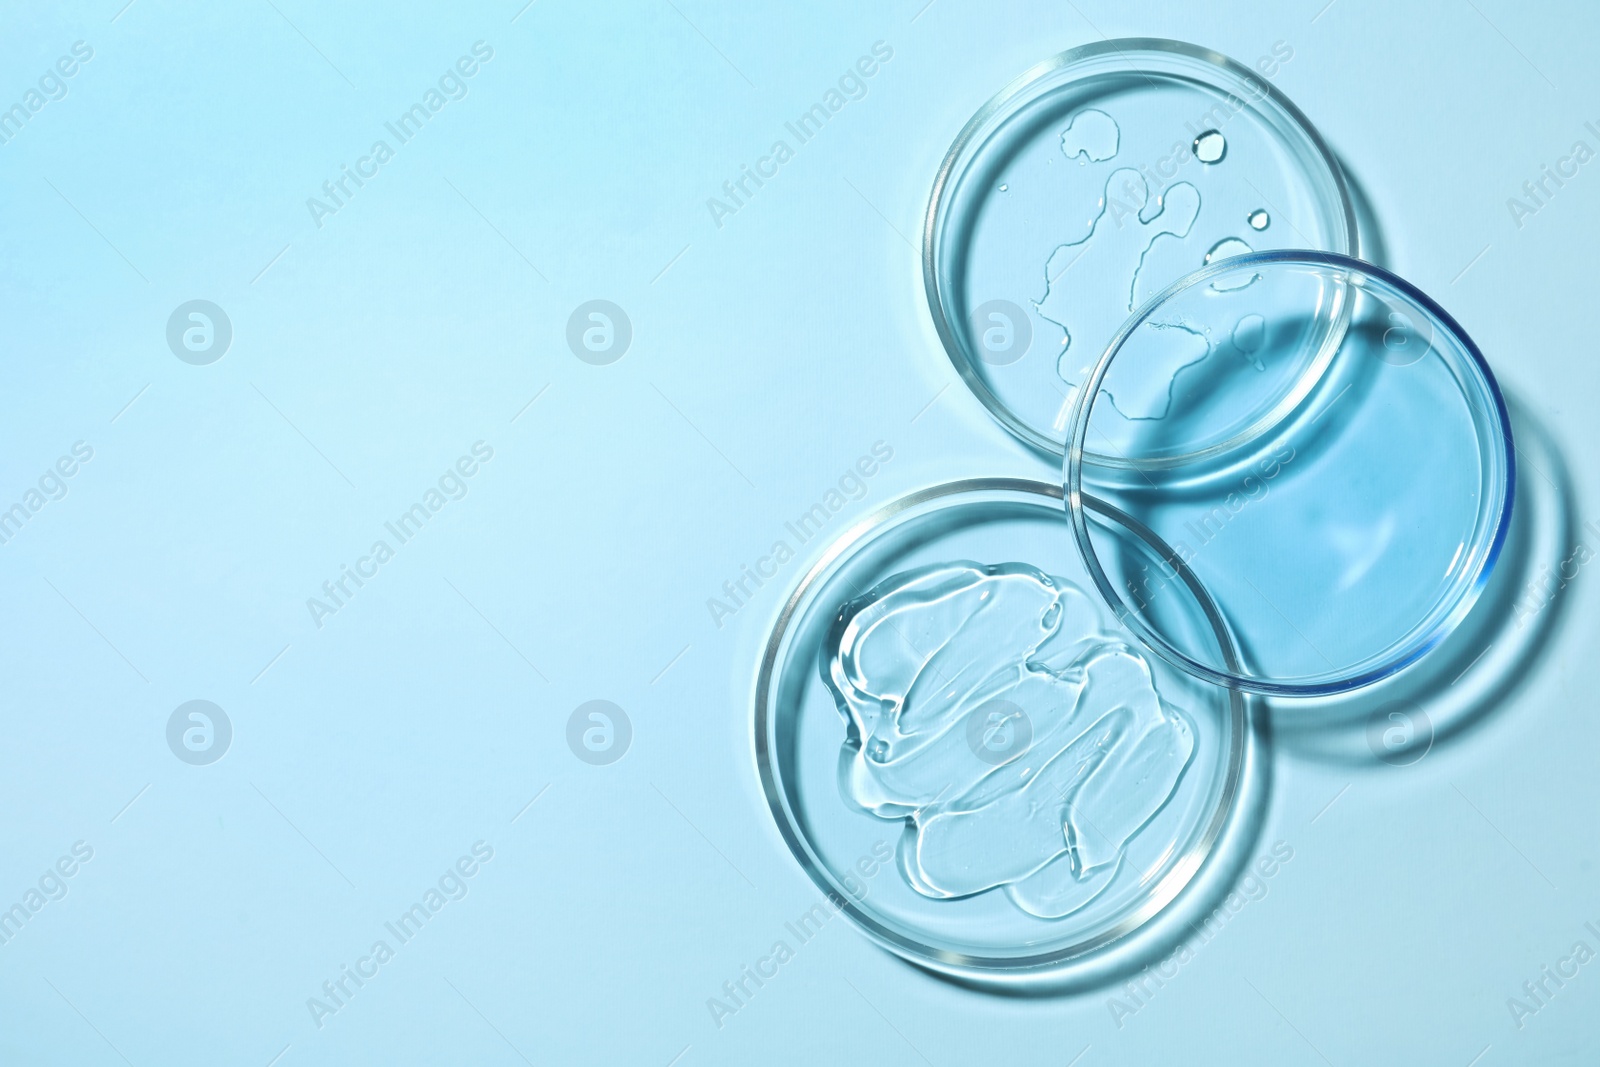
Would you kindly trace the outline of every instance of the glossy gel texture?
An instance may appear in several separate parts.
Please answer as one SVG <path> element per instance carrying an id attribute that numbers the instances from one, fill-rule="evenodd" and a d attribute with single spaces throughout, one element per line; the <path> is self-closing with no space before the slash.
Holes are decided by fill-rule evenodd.
<path id="1" fill-rule="evenodd" d="M 1028 565 L 958 562 L 921 567 L 892 576 L 842 608 L 822 650 L 820 668 L 849 727 L 840 765 L 841 790 L 852 803 L 884 819 L 906 819 L 909 828 L 900 847 L 900 869 L 913 889 L 929 898 L 955 898 L 1003 887 L 1018 908 L 1045 919 L 1067 915 L 1091 901 L 1115 877 L 1126 843 L 1169 800 L 1194 750 L 1194 736 L 1185 715 L 1161 702 L 1147 664 L 1126 643 L 1098 629 L 1099 611 L 1081 591 Z"/>

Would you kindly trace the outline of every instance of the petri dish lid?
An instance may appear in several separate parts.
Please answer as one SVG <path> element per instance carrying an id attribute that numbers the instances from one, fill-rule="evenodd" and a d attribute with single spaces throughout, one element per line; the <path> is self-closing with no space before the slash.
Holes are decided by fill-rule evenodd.
<path id="1" fill-rule="evenodd" d="M 934 324 L 951 361 L 973 392 L 1008 431 L 1036 450 L 1060 457 L 1064 446 L 1063 407 L 1130 311 L 1182 275 L 1227 255 L 1298 246 L 1355 255 L 1355 217 L 1337 163 L 1305 117 L 1270 82 L 1294 51 L 1281 45 L 1248 68 L 1210 50 L 1163 39 L 1123 39 L 1092 44 L 1060 54 L 1027 72 L 987 103 L 958 135 L 936 177 L 924 226 L 922 270 Z"/>
<path id="2" fill-rule="evenodd" d="M 1120 620 L 1152 650 L 1199 678 L 1248 691 L 1291 696 L 1333 695 L 1379 681 L 1419 659 L 1458 624 L 1480 592 L 1504 543 L 1514 494 L 1515 470 L 1509 419 L 1498 387 L 1479 350 L 1456 322 L 1427 295 L 1382 268 L 1335 254 L 1291 250 L 1232 257 L 1184 277 L 1144 305 L 1117 332 L 1063 417 L 1070 423 L 1064 485 L 1076 541 L 1095 585 Z M 1239 648 L 1232 665 L 1170 623 L 1177 563 L 1206 588 Z M 1153 566 L 1105 535 L 1084 511 L 1085 494 L 1107 501 L 1172 548 L 1173 560 Z"/>

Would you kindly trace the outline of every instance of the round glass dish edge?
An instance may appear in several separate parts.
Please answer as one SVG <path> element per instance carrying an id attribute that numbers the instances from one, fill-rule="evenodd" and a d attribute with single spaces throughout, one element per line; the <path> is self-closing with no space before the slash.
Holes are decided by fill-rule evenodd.
<path id="1" fill-rule="evenodd" d="M 1498 381 L 1472 336 L 1438 303 L 1412 283 L 1383 268 L 1351 256 L 1313 250 L 1287 249 L 1251 253 L 1204 266 L 1172 283 L 1132 314 L 1108 344 L 1073 401 L 1063 465 L 1065 498 L 1074 537 L 1087 570 L 1108 607 L 1147 648 L 1181 670 L 1216 685 L 1269 696 L 1312 697 L 1339 695 L 1382 681 L 1412 665 L 1453 631 L 1477 600 L 1494 569 L 1508 536 L 1516 486 L 1515 448 L 1508 411 Z M 1215 670 L 1179 652 L 1133 613 L 1108 579 L 1093 547 L 1083 512 L 1082 474 L 1087 457 L 1097 457 L 1082 448 L 1088 429 L 1088 411 L 1116 354 L 1131 333 L 1173 293 L 1218 275 L 1244 267 L 1275 263 L 1319 265 L 1370 275 L 1400 291 L 1441 322 L 1461 344 L 1483 384 L 1500 428 L 1504 481 L 1500 504 L 1477 574 L 1448 612 L 1429 630 L 1383 664 L 1346 679 L 1321 683 L 1279 683 Z"/>
<path id="2" fill-rule="evenodd" d="M 1066 449 L 1018 419 L 973 370 L 960 340 L 945 313 L 935 245 L 948 186 L 966 150 L 990 120 L 1035 82 L 1070 64 L 1109 53 L 1153 52 L 1166 53 L 1214 66 L 1236 79 L 1247 80 L 1263 89 L 1258 99 L 1269 101 L 1293 121 L 1325 165 L 1336 191 L 1336 207 L 1346 235 L 1345 253 L 1355 259 L 1359 254 L 1359 234 L 1354 204 L 1339 162 L 1308 117 L 1269 81 L 1222 53 L 1186 42 L 1161 38 L 1116 38 L 1079 46 L 1059 53 L 1030 67 L 986 101 L 960 130 L 937 170 L 923 220 L 921 257 L 925 293 L 935 329 L 945 353 L 964 383 L 997 422 L 1025 445 L 1047 456 L 1063 457 Z"/>
<path id="3" fill-rule="evenodd" d="M 858 901 L 830 878 L 826 866 L 811 850 L 789 807 L 773 750 L 772 713 L 780 655 L 812 587 L 825 580 L 870 533 L 908 511 L 944 498 L 985 491 L 1006 492 L 1036 497 L 1040 503 L 1065 499 L 1061 485 L 1021 478 L 985 477 L 942 483 L 907 494 L 866 515 L 838 536 L 809 568 L 783 602 L 764 647 L 758 671 L 754 701 L 753 741 L 759 777 L 768 807 L 783 840 L 814 885 L 843 904 L 842 909 L 874 943 L 913 963 L 948 975 L 980 981 L 1053 972 L 1114 946 L 1158 918 L 1197 878 L 1223 836 L 1243 794 L 1254 738 L 1251 713 L 1241 691 L 1229 688 L 1228 755 L 1224 786 L 1198 840 L 1186 853 L 1174 860 L 1140 907 L 1115 926 L 1086 941 L 1047 953 L 1018 957 L 975 956 L 922 944 L 889 929 L 861 908 Z M 1216 633 L 1225 659 L 1232 664 L 1236 657 L 1232 636 L 1205 589 L 1161 539 L 1130 517 L 1090 496 L 1091 509 L 1106 515 L 1174 564 Z"/>

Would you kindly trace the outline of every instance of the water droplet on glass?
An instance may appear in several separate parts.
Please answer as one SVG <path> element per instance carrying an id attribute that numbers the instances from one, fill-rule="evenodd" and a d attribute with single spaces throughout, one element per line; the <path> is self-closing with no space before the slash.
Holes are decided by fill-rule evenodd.
<path id="1" fill-rule="evenodd" d="M 1264 344 L 1266 321 L 1262 315 L 1252 313 L 1244 316 L 1236 324 L 1231 335 L 1233 345 L 1243 358 L 1258 370 L 1265 370 L 1264 361 L 1257 354 Z"/>
<path id="2" fill-rule="evenodd" d="M 1061 150 L 1067 159 L 1077 159 L 1080 164 L 1104 161 L 1117 155 L 1120 139 L 1120 130 L 1115 121 L 1107 113 L 1094 109 L 1087 109 L 1075 115 L 1061 135 Z"/>
<path id="3" fill-rule="evenodd" d="M 1261 231 L 1266 229 L 1270 224 L 1270 217 L 1267 211 L 1263 209 L 1256 209 L 1249 214 L 1247 218 L 1248 223 L 1254 230 Z"/>
<path id="4" fill-rule="evenodd" d="M 1252 251 L 1250 246 L 1238 238 L 1228 237 L 1219 241 L 1206 253 L 1204 262 L 1208 265 L 1229 257 L 1246 254 Z"/>
<path id="5" fill-rule="evenodd" d="M 1227 147 L 1225 139 L 1219 131 L 1213 129 L 1202 132 L 1193 140 L 1193 149 L 1195 157 L 1205 164 L 1214 164 L 1220 162 L 1225 156 Z"/>
<path id="6" fill-rule="evenodd" d="M 889 751 L 887 742 L 880 738 L 873 738 L 867 746 L 867 752 L 869 759 L 873 762 L 881 764 L 887 762 Z"/>
<path id="7" fill-rule="evenodd" d="M 1250 253 L 1253 249 L 1241 239 L 1229 237 L 1217 242 L 1205 255 L 1205 264 L 1210 265 L 1225 259 Z M 1213 290 L 1223 292 L 1241 289 L 1253 284 L 1259 275 L 1255 273 L 1244 275 L 1237 273 L 1226 274 L 1212 281 L 1211 286 Z"/>
<path id="8" fill-rule="evenodd" d="M 1003 183 L 999 185 L 998 190 L 1001 192 L 1008 192 L 1008 184 Z"/>
<path id="9" fill-rule="evenodd" d="M 1232 332 L 1233 343 L 1241 352 L 1252 353 L 1260 348 L 1264 339 L 1265 321 L 1263 316 L 1252 313 L 1241 318 L 1235 326 Z"/>

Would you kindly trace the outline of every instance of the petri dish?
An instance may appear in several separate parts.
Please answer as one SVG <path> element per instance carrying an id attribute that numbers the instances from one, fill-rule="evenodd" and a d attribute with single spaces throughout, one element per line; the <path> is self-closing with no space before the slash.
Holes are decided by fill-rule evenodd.
<path id="1" fill-rule="evenodd" d="M 1174 280 L 1233 254 L 1296 247 L 1355 255 L 1357 234 L 1353 209 L 1337 163 L 1307 119 L 1269 81 L 1293 54 L 1285 45 L 1250 69 L 1210 50 L 1167 40 L 1124 38 L 1065 51 L 1027 72 L 984 105 L 959 134 L 936 176 L 923 229 L 923 274 L 934 325 L 949 357 L 970 389 L 1008 431 L 1037 451 L 1060 457 L 1067 434 L 1062 412 L 1118 328 L 1133 310 Z"/>
<path id="2" fill-rule="evenodd" d="M 1211 683 L 1259 693 L 1307 697 L 1347 692 L 1391 676 L 1427 653 L 1455 628 L 1480 593 L 1505 541 L 1514 494 L 1515 466 L 1509 418 L 1495 379 L 1473 341 L 1437 303 L 1400 277 L 1358 260 L 1329 253 L 1289 250 L 1233 257 L 1193 272 L 1145 304 L 1118 330 L 1065 415 L 1071 428 L 1064 478 L 1074 536 L 1095 585 L 1122 624 L 1169 662 Z M 1165 619 L 1163 589 L 1189 574 L 1205 588 L 1237 644 L 1235 663 Z M 1174 552 L 1166 563 L 1153 565 L 1101 531 L 1097 510 L 1107 502 L 1149 530 Z"/>
<path id="3" fill-rule="evenodd" d="M 1246 699 L 1149 656 L 1098 599 L 1072 540 L 1060 485 L 994 477 L 935 486 L 888 505 L 844 533 L 805 574 L 781 610 L 759 666 L 754 717 L 756 759 L 768 804 L 786 843 L 827 901 L 882 946 L 929 970 L 962 978 L 1021 981 L 1068 972 L 1077 961 L 1103 961 L 1165 910 L 1201 870 L 1237 807 L 1252 739 Z M 1231 663 L 1231 638 L 1201 587 L 1184 577 L 1163 599 L 1164 624 Z M 1169 548 L 1114 508 L 1084 497 L 1084 521 L 1153 562 L 1171 557 Z"/>

